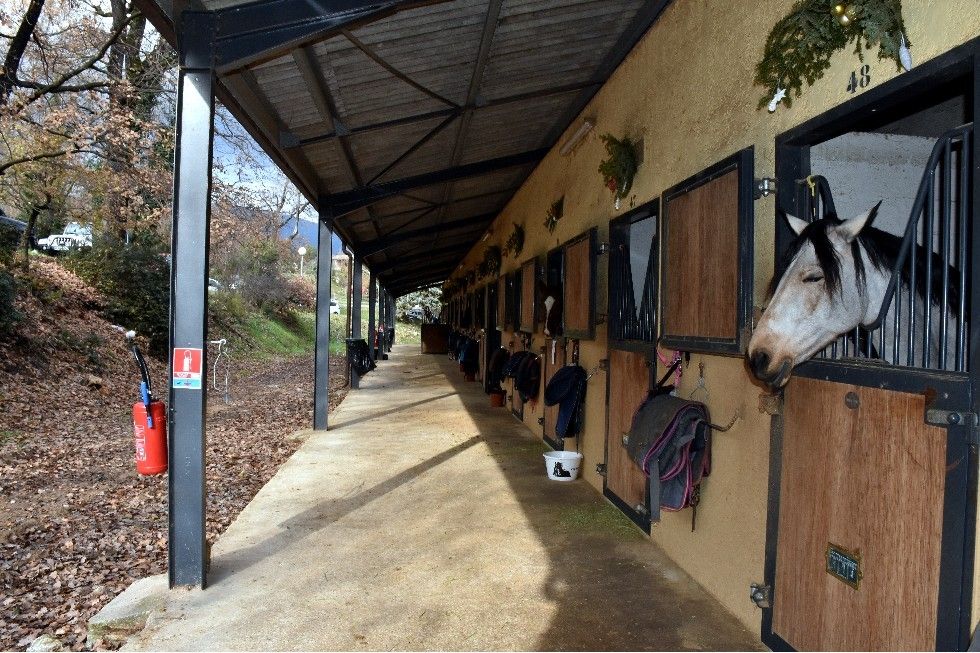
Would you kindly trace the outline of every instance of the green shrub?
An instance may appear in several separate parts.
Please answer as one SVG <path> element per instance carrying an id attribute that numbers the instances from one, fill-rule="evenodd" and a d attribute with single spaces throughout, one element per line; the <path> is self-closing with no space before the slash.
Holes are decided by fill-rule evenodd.
<path id="1" fill-rule="evenodd" d="M 73 252 L 65 260 L 66 266 L 99 290 L 107 299 L 105 314 L 107 319 L 128 329 L 133 329 L 149 339 L 149 353 L 165 357 L 169 346 L 169 284 L 170 270 L 167 258 L 167 244 L 154 234 L 142 233 L 133 238 L 128 245 L 113 237 L 99 238 L 90 249 Z"/>

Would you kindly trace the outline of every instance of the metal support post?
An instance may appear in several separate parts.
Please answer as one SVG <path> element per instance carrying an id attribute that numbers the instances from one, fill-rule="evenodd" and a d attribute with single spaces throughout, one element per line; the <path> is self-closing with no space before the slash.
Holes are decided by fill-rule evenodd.
<path id="1" fill-rule="evenodd" d="M 179 66 L 177 88 L 174 192 L 172 219 L 172 261 L 170 295 L 170 335 L 169 444 L 170 464 L 168 482 L 169 508 L 169 586 L 205 586 L 208 563 L 205 521 L 205 483 L 207 360 L 207 294 L 209 270 L 208 256 L 214 113 L 213 16 L 207 13 L 182 12 L 177 21 Z"/>
<path id="2" fill-rule="evenodd" d="M 362 261 L 355 256 L 353 259 L 353 269 L 351 305 L 351 331 L 350 338 L 355 339 L 361 338 L 362 277 L 363 276 L 362 265 Z M 355 370 L 350 369 L 350 387 L 354 390 L 359 388 L 360 375 Z"/>
<path id="3" fill-rule="evenodd" d="M 332 219 L 328 210 L 321 209 L 319 214 L 316 291 L 316 333 L 314 379 L 314 429 L 321 430 L 326 429 L 328 425 L 329 397 L 330 308 L 332 272 Z"/>
<path id="4" fill-rule="evenodd" d="M 375 347 L 375 341 L 377 324 L 375 320 L 376 316 L 376 310 L 377 294 L 375 273 L 369 270 L 368 308 L 368 342 L 371 361 L 377 360 L 377 351 Z"/>

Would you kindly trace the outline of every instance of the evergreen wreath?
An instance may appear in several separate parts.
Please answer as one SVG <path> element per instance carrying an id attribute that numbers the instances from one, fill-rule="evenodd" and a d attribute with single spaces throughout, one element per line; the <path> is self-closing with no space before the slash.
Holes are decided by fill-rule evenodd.
<path id="1" fill-rule="evenodd" d="M 598 170 L 603 177 L 605 185 L 613 192 L 615 197 L 622 199 L 629 193 L 638 167 L 638 143 L 625 136 L 621 139 L 617 139 L 609 133 L 600 136 L 607 150 L 608 157 L 600 163 Z"/>
<path id="2" fill-rule="evenodd" d="M 563 208 L 564 196 L 552 203 L 547 212 L 547 216 L 544 224 L 550 233 L 554 233 L 555 228 L 563 216 Z"/>
<path id="3" fill-rule="evenodd" d="M 500 270 L 502 259 L 502 252 L 499 246 L 493 245 L 486 248 L 482 262 L 479 265 L 479 272 L 481 277 L 487 277 L 496 278 Z"/>
<path id="4" fill-rule="evenodd" d="M 512 232 L 505 244 L 505 251 L 507 251 L 509 255 L 516 257 L 520 255 L 523 249 L 525 237 L 524 226 L 514 223 Z"/>
<path id="5" fill-rule="evenodd" d="M 905 37 L 905 28 L 902 16 L 901 0 L 798 0 L 789 14 L 776 23 L 768 36 L 763 56 L 756 67 L 755 83 L 766 88 L 768 93 L 759 102 L 760 109 L 776 97 L 777 91 L 784 90 L 787 108 L 792 104 L 790 93 L 800 98 L 804 82 L 810 87 L 829 68 L 832 55 L 850 43 L 855 43 L 854 51 L 863 63 L 865 51 L 878 44 L 878 59 L 894 59 L 899 68 L 910 66 L 902 62 L 902 49 L 911 46 Z"/>

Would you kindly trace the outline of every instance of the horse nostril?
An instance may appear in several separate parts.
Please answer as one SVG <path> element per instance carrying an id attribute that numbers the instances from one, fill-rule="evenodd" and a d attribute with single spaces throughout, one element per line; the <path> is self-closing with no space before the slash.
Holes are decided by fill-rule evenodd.
<path id="1" fill-rule="evenodd" d="M 757 350 L 750 358 L 750 366 L 754 374 L 758 377 L 763 378 L 769 367 L 771 358 L 768 352 L 764 350 Z"/>

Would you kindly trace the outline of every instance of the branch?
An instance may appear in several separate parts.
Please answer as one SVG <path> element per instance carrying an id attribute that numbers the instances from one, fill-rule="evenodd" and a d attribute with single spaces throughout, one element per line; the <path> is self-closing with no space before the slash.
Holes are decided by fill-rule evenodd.
<path id="1" fill-rule="evenodd" d="M 14 83 L 21 87 L 34 89 L 36 91 L 28 98 L 22 102 L 22 106 L 27 106 L 43 96 L 55 92 L 75 92 L 103 88 L 112 84 L 111 80 L 107 82 L 93 82 L 88 84 L 68 85 L 68 81 L 89 69 L 101 60 L 127 27 L 130 22 L 141 14 L 134 12 L 118 24 L 108 36 L 106 42 L 100 47 L 98 51 L 79 65 L 65 73 L 55 81 L 45 84 L 26 82 L 14 78 Z"/>
<path id="2" fill-rule="evenodd" d="M 79 151 L 69 148 L 34 154 L 0 163 L 0 176 L 4 175 L 9 169 L 15 166 L 44 159 L 57 158 L 73 152 Z"/>

